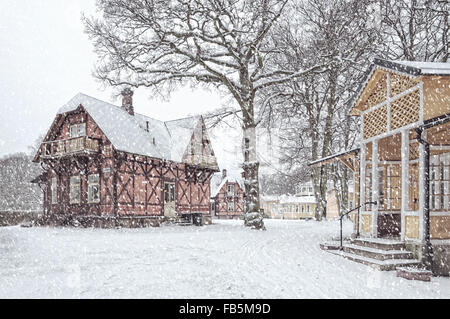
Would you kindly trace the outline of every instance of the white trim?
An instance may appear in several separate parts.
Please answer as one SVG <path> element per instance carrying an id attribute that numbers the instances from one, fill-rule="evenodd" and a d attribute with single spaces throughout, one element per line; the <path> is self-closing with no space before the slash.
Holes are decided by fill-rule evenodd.
<path id="1" fill-rule="evenodd" d="M 378 156 L 378 139 L 377 139 L 372 142 L 372 168 L 371 166 L 372 172 L 372 201 L 376 201 L 377 205 L 371 205 L 373 214 L 372 221 L 372 235 L 373 237 L 377 237 L 377 229 L 378 209 L 378 204 L 379 206 L 378 199 Z"/>
<path id="2" fill-rule="evenodd" d="M 58 180 L 56 176 L 55 176 L 51 178 L 51 185 L 50 189 L 51 197 L 51 205 L 54 205 L 58 203 Z"/>
<path id="3" fill-rule="evenodd" d="M 409 145 L 409 130 L 403 130 L 401 137 L 401 198 L 401 213 L 402 211 L 401 220 L 401 240 L 403 241 L 405 238 L 405 216 L 408 209 L 409 203 L 409 152 L 410 154 Z"/>
<path id="4" fill-rule="evenodd" d="M 364 115 L 383 106 L 389 102 L 395 101 L 396 100 L 418 89 L 420 90 L 423 86 L 423 84 L 421 81 L 420 83 L 392 97 L 392 98 L 388 95 L 385 101 L 369 108 L 363 111 L 361 111 L 361 115 Z"/>
<path id="5" fill-rule="evenodd" d="M 400 133 L 401 131 L 405 129 L 409 129 L 417 127 L 422 124 L 420 123 L 422 122 L 419 121 L 403 126 L 391 131 L 383 133 L 379 135 L 375 136 L 365 139 L 363 139 L 363 142 L 368 143 L 374 141 L 372 140 L 380 139 L 393 135 Z"/>
<path id="6" fill-rule="evenodd" d="M 360 205 L 364 205 L 363 206 L 362 208 L 366 208 L 364 207 L 365 199 L 365 180 L 366 160 L 366 144 L 362 143 L 362 145 L 360 151 L 360 181 L 359 185 L 360 189 L 360 194 L 359 192 L 361 203 L 360 201 Z M 361 222 L 359 217 L 358 222 L 358 232 L 361 233 Z M 361 208 L 360 209 L 360 217 L 363 213 Z"/>
<path id="7" fill-rule="evenodd" d="M 387 84 L 387 88 L 386 92 L 387 96 L 387 105 L 386 103 L 387 109 L 386 107 L 387 113 L 387 131 L 388 133 L 391 129 L 391 106 L 390 101 L 391 103 L 390 92 L 390 75 L 388 71 L 386 79 Z"/>
<path id="8" fill-rule="evenodd" d="M 450 216 L 450 212 L 448 211 L 441 212 L 437 211 L 430 211 L 430 216 Z"/>
<path id="9" fill-rule="evenodd" d="M 364 111 L 361 112 L 361 115 L 367 115 L 367 114 L 372 112 L 373 111 L 377 110 L 377 109 L 382 107 L 387 104 L 387 100 L 384 100 L 383 102 L 369 108 Z"/>
<path id="10" fill-rule="evenodd" d="M 424 236 L 424 232 L 423 234 L 424 228 L 424 206 L 425 196 L 424 189 L 425 169 L 424 165 L 425 157 L 425 148 L 423 144 L 419 142 L 419 169 L 418 167 L 419 173 L 418 171 L 419 177 L 419 240 L 423 242 Z M 425 130 L 422 134 L 422 135 L 426 135 L 426 134 Z M 423 136 L 424 139 L 427 136 Z"/>
<path id="11" fill-rule="evenodd" d="M 406 216 L 419 216 L 419 211 L 405 211 L 404 214 Z"/>
<path id="12" fill-rule="evenodd" d="M 424 104 L 423 87 L 423 81 L 420 81 L 419 86 L 420 103 L 419 116 L 419 121 L 422 125 L 423 124 L 424 118 Z"/>
<path id="13" fill-rule="evenodd" d="M 391 101 L 393 101 L 402 97 L 418 89 L 420 90 L 421 86 L 421 82 L 414 86 L 398 94 L 391 98 Z"/>
<path id="14" fill-rule="evenodd" d="M 378 165 L 383 164 L 387 164 L 385 165 L 392 164 L 401 164 L 401 160 L 395 161 L 396 160 L 391 160 L 389 161 L 378 161 Z"/>
<path id="15" fill-rule="evenodd" d="M 446 145 L 430 145 L 430 150 L 444 150 L 442 151 L 449 150 L 450 152 L 450 146 Z M 435 153 L 434 155 L 436 155 Z"/>
<path id="16" fill-rule="evenodd" d="M 401 164 L 401 160 L 397 161 L 380 161 L 378 162 L 379 166 L 381 164 Z M 409 160 L 409 163 L 418 163 L 418 159 L 412 159 L 414 160 Z M 366 164 L 371 164 L 372 162 L 370 161 L 366 161 Z"/>

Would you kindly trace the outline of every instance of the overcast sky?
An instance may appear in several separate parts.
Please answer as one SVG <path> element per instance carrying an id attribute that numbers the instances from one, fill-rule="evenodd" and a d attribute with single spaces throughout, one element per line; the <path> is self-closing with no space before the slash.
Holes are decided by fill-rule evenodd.
<path id="1" fill-rule="evenodd" d="M 33 144 L 40 134 L 45 134 L 55 116 L 57 110 L 79 92 L 119 105 L 121 101 L 112 99 L 112 90 L 108 88 L 104 89 L 102 84 L 96 81 L 91 75 L 96 59 L 92 45 L 86 34 L 80 18 L 82 12 L 88 15 L 95 14 L 95 0 L 0 0 L 0 115 L 1 119 L 0 140 L 0 156 L 14 152 L 27 151 L 27 146 Z M 221 106 L 220 96 L 214 92 L 184 88 L 174 93 L 169 102 L 153 99 L 149 96 L 150 92 L 143 89 L 135 90 L 134 101 L 135 111 L 162 120 L 169 120 L 214 109 Z"/>

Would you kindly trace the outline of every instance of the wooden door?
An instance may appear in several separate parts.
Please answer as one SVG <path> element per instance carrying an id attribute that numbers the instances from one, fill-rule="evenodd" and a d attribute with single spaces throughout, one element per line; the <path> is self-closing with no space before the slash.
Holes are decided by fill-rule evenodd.
<path id="1" fill-rule="evenodd" d="M 167 217 L 175 217 L 176 213 L 175 206 L 176 208 L 175 191 L 175 183 L 171 182 L 165 182 L 164 185 L 164 216 Z"/>

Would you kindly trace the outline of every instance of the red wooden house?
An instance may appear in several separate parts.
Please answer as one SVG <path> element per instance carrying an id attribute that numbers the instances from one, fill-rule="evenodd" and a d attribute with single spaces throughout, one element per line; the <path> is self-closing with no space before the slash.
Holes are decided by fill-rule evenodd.
<path id="1" fill-rule="evenodd" d="M 217 174 L 214 176 L 211 182 L 211 209 L 212 215 L 220 219 L 236 219 L 241 217 L 244 212 L 244 190 L 241 179 L 227 175 L 227 171 L 224 169 L 221 176 Z"/>
<path id="2" fill-rule="evenodd" d="M 44 214 L 49 220 L 64 224 L 74 220 L 96 226 L 137 225 L 147 225 L 159 220 L 186 218 L 194 220 L 193 216 L 209 220 L 210 177 L 218 170 L 217 162 L 202 117 L 191 117 L 172 121 L 162 122 L 134 112 L 132 101 L 133 92 L 126 88 L 122 93 L 122 108 L 79 93 L 59 110 L 33 161 L 40 162 L 45 172 L 33 181 L 40 184 L 44 191 Z"/>

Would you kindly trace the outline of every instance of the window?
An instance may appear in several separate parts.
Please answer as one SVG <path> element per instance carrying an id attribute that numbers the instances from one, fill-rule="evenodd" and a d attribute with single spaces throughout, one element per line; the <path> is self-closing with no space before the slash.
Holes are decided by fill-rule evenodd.
<path id="1" fill-rule="evenodd" d="M 301 212 L 303 213 L 305 209 L 305 207 L 303 204 L 301 207 Z"/>
<path id="2" fill-rule="evenodd" d="M 436 155 L 432 155 L 430 159 L 430 208 L 433 210 L 447 211 L 450 207 L 450 153 L 444 153 Z"/>
<path id="3" fill-rule="evenodd" d="M 70 138 L 74 138 L 84 136 L 86 135 L 86 125 L 85 123 L 81 123 L 79 124 L 75 124 L 70 126 Z"/>
<path id="4" fill-rule="evenodd" d="M 312 193 L 313 191 L 312 187 L 309 187 L 309 192 Z"/>
<path id="5" fill-rule="evenodd" d="M 299 212 L 299 205 L 296 205 L 296 210 L 294 211 Z"/>
<path id="6" fill-rule="evenodd" d="M 89 175 L 88 178 L 88 202 L 91 203 L 96 203 L 100 202 L 100 194 L 99 177 L 98 173 L 93 175 Z"/>
<path id="7" fill-rule="evenodd" d="M 173 183 L 165 183 L 164 186 L 164 199 L 165 203 L 174 202 L 175 200 L 175 184 Z"/>
<path id="8" fill-rule="evenodd" d="M 378 174 L 378 208 L 381 210 L 383 210 L 385 206 L 385 182 L 384 167 L 381 167 L 381 170 L 379 167 Z"/>
<path id="9" fill-rule="evenodd" d="M 307 205 L 307 212 L 310 212 L 310 205 Z"/>
<path id="10" fill-rule="evenodd" d="M 215 210 L 215 203 L 213 202 L 210 203 L 210 208 L 211 212 L 214 212 Z"/>
<path id="11" fill-rule="evenodd" d="M 371 202 L 372 200 L 372 170 L 371 165 L 366 165 L 366 169 L 365 184 L 365 201 L 367 202 Z M 372 205 L 370 204 L 366 204 L 364 209 L 367 211 L 371 211 L 372 209 Z"/>
<path id="12" fill-rule="evenodd" d="M 235 210 L 234 203 L 235 202 L 228 202 L 227 205 L 227 209 L 229 212 L 233 212 Z"/>
<path id="13" fill-rule="evenodd" d="M 57 178 L 55 177 L 54 176 L 51 180 L 51 202 L 52 204 L 56 204 L 57 202 Z"/>
<path id="14" fill-rule="evenodd" d="M 228 185 L 227 186 L 227 192 L 228 196 L 234 196 L 234 185 L 232 184 Z"/>
<path id="15" fill-rule="evenodd" d="M 72 176 L 70 179 L 70 203 L 73 204 L 80 203 L 80 193 L 81 195 L 80 188 L 80 176 Z"/>

